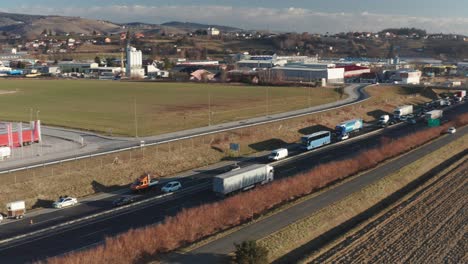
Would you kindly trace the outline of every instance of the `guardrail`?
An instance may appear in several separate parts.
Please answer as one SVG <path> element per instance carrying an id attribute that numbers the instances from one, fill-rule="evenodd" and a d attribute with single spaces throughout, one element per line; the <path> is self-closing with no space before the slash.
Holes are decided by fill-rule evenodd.
<path id="1" fill-rule="evenodd" d="M 145 142 L 143 146 L 140 145 L 140 141 L 136 141 L 134 146 L 122 148 L 114 150 L 101 152 L 93 154 L 87 154 L 71 158 L 67 158 L 38 164 L 20 167 L 18 168 L 0 171 L 0 174 L 6 174 L 14 172 L 37 168 L 53 165 L 60 164 L 65 162 L 74 161 L 106 155 L 126 151 L 138 149 L 150 146 L 154 146 L 168 143 L 181 140 L 189 139 L 202 136 L 229 131 L 231 130 L 244 128 L 266 124 L 285 120 L 304 116 L 329 111 L 364 102 L 370 99 L 369 95 L 363 89 L 369 86 L 360 86 L 357 90 L 360 97 L 364 96 L 367 98 L 353 102 L 329 108 L 310 112 L 305 112 L 283 117 L 248 124 L 244 124 L 231 127 L 215 129 L 215 130 L 173 138 L 149 143 Z M 221 123 L 218 127 L 222 127 Z"/>
<path id="2" fill-rule="evenodd" d="M 71 225 L 77 225 L 81 223 L 85 223 L 88 225 L 100 221 L 104 220 L 111 217 L 115 217 L 117 213 L 123 214 L 130 213 L 135 210 L 139 210 L 157 204 L 164 202 L 169 199 L 175 196 L 179 196 L 181 197 L 209 189 L 212 183 L 203 183 L 183 189 L 179 191 L 164 194 L 153 197 L 146 199 L 130 204 L 108 210 L 65 222 L 57 225 L 24 234 L 0 240 L 0 245 L 23 239 L 28 238 L 32 236 L 40 235 L 46 232 L 58 231 L 63 229 Z M 159 199 L 158 203 L 150 203 Z M 129 210 L 123 211 L 128 208 L 132 208 Z M 95 221 L 91 222 L 93 219 L 97 219 Z M 107 218 L 101 218 L 107 216 Z"/>

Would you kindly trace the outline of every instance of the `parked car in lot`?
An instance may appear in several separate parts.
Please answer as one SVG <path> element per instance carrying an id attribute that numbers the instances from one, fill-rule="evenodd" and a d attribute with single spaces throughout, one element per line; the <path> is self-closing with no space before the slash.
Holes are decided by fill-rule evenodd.
<path id="1" fill-rule="evenodd" d="M 113 205 L 116 206 L 121 206 L 133 203 L 136 200 L 131 196 L 123 196 L 113 201 Z"/>
<path id="2" fill-rule="evenodd" d="M 182 188 L 182 186 L 180 182 L 178 181 L 171 181 L 164 185 L 161 189 L 161 191 L 167 193 L 176 191 Z"/>
<path id="3" fill-rule="evenodd" d="M 456 133 L 456 128 L 454 127 L 450 127 L 449 129 L 448 127 L 447 133 L 452 134 Z"/>
<path id="4" fill-rule="evenodd" d="M 56 208 L 61 208 L 65 207 L 72 206 L 76 205 L 78 203 L 77 199 L 72 197 L 64 196 L 65 197 L 60 197 L 57 201 L 53 203 L 53 207 Z"/>
<path id="5" fill-rule="evenodd" d="M 3 216 L 4 215 L 0 214 L 0 224 L 3 220 Z"/>

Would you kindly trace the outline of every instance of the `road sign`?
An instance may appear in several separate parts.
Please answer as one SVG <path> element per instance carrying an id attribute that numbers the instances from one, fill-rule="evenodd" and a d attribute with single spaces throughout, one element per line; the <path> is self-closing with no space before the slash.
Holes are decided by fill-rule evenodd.
<path id="1" fill-rule="evenodd" d="M 429 119 L 428 122 L 428 126 L 431 127 L 436 127 L 440 126 L 440 119 Z"/>
<path id="2" fill-rule="evenodd" d="M 230 150 L 235 151 L 239 151 L 240 149 L 240 145 L 237 143 L 230 143 Z"/>

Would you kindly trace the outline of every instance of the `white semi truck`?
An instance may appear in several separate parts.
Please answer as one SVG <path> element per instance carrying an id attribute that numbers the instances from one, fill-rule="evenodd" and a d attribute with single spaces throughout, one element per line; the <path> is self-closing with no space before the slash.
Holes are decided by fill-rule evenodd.
<path id="1" fill-rule="evenodd" d="M 219 196 L 225 196 L 233 192 L 247 190 L 254 187 L 259 184 L 264 184 L 274 180 L 274 168 L 268 165 L 258 164 L 232 171 L 219 175 L 215 176 L 213 180 L 213 191 Z"/>
<path id="2" fill-rule="evenodd" d="M 443 110 L 433 110 L 425 113 L 425 118 L 426 120 L 433 119 L 440 119 L 443 115 Z"/>
<path id="3" fill-rule="evenodd" d="M 393 113 L 395 119 L 401 119 L 402 116 L 407 116 L 405 115 L 413 114 L 413 105 L 404 105 L 396 108 Z"/>

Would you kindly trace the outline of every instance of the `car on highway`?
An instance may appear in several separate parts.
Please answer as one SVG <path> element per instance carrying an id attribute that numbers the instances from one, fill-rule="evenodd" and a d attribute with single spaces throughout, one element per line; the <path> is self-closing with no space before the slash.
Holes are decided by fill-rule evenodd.
<path id="1" fill-rule="evenodd" d="M 344 140 L 349 139 L 349 135 L 350 134 L 347 133 L 343 134 L 340 138 L 340 140 Z"/>
<path id="2" fill-rule="evenodd" d="M 418 122 L 413 118 L 411 119 L 407 119 L 407 123 L 411 124 L 415 124 Z"/>
<path id="3" fill-rule="evenodd" d="M 72 197 L 64 196 L 65 197 L 60 197 L 57 201 L 53 203 L 53 207 L 56 208 L 61 208 L 65 207 L 72 206 L 76 205 L 78 203 L 77 199 Z"/>
<path id="4" fill-rule="evenodd" d="M 173 181 L 166 183 L 161 189 L 162 192 L 167 193 L 176 191 L 182 188 L 182 186 L 180 182 L 178 181 Z"/>
<path id="5" fill-rule="evenodd" d="M 116 206 L 121 206 L 130 204 L 134 202 L 136 202 L 135 201 L 134 197 L 130 196 L 123 196 L 113 201 L 113 205 Z"/>
<path id="6" fill-rule="evenodd" d="M 452 134 L 456 133 L 456 128 L 454 127 L 450 127 L 449 129 L 448 127 L 447 133 Z"/>

